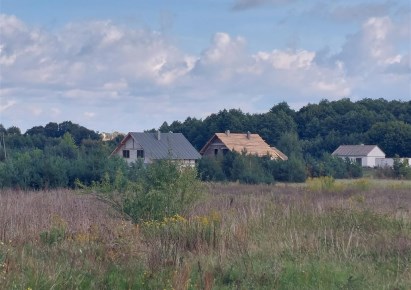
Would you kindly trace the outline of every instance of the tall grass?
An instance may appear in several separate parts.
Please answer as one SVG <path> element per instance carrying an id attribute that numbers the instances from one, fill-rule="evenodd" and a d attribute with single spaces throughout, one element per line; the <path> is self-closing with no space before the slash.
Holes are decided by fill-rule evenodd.
<path id="1" fill-rule="evenodd" d="M 0 284 L 6 289 L 228 289 L 409 289 L 411 284 L 411 191 L 408 187 L 374 186 L 373 181 L 357 181 L 329 188 L 282 186 L 223 184 L 207 184 L 207 195 L 189 210 L 186 216 L 173 216 L 158 220 L 134 224 L 123 219 L 93 195 L 79 195 L 72 191 L 26 192 L 0 191 Z"/>

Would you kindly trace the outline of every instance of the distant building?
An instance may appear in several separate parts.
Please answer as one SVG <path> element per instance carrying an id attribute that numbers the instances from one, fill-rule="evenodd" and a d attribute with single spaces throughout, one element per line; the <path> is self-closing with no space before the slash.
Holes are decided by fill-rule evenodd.
<path id="1" fill-rule="evenodd" d="M 226 154 L 229 151 L 235 151 L 239 153 L 243 152 L 245 150 L 248 154 L 257 155 L 261 157 L 269 155 L 272 159 L 276 159 L 287 160 L 287 156 L 275 147 L 271 147 L 257 134 L 251 134 L 250 132 L 244 133 L 230 133 L 230 131 L 226 131 L 225 133 L 215 133 L 204 146 L 200 151 L 200 154 L 204 156 L 217 156 Z"/>
<path id="2" fill-rule="evenodd" d="M 129 164 L 140 159 L 146 164 L 151 163 L 156 160 L 163 160 L 168 159 L 180 162 L 182 165 L 193 166 L 195 165 L 195 161 L 202 157 L 184 136 L 182 133 L 162 133 L 158 132 L 154 133 L 149 133 L 129 132 L 111 154 L 110 156 L 117 155 L 125 159 Z"/>
<path id="3" fill-rule="evenodd" d="M 104 132 L 100 133 L 100 138 L 101 136 L 102 141 L 110 141 L 114 139 L 118 136 L 121 135 L 126 135 L 124 134 L 116 131 L 112 133 L 108 133 Z"/>
<path id="4" fill-rule="evenodd" d="M 394 163 L 394 158 L 377 158 L 376 161 L 376 166 L 379 167 L 393 167 Z M 404 161 L 410 165 L 411 165 L 411 158 L 399 158 L 400 163 L 401 162 L 405 162 Z"/>
<path id="5" fill-rule="evenodd" d="M 349 158 L 350 160 L 355 162 L 363 167 L 376 167 L 378 164 L 376 159 L 385 158 L 385 153 L 376 145 L 340 145 L 331 155 L 343 158 Z"/>

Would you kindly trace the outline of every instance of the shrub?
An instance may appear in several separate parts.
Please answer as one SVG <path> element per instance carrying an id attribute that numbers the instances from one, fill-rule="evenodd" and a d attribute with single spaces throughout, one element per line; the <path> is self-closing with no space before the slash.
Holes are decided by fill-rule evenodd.
<path id="1" fill-rule="evenodd" d="M 180 168 L 178 164 L 168 160 L 156 162 L 147 167 L 142 173 L 139 181 L 133 184 L 128 191 L 123 194 L 123 205 L 124 212 L 130 216 L 136 222 L 150 220 L 160 220 L 165 217 L 177 214 L 183 214 L 189 207 L 198 198 L 202 191 L 202 186 L 200 182 L 197 178 L 197 171 L 192 168 Z"/>
<path id="2" fill-rule="evenodd" d="M 323 177 L 313 178 L 308 178 L 306 182 L 308 187 L 311 191 L 315 191 L 328 192 L 341 190 L 341 186 L 338 185 L 335 181 L 333 177 L 327 176 L 321 176 Z"/>
<path id="3" fill-rule="evenodd" d="M 226 177 L 222 168 L 222 158 L 203 158 L 198 161 L 198 169 L 200 177 L 203 181 L 222 181 L 226 180 Z"/>
<path id="4" fill-rule="evenodd" d="M 67 227 L 67 222 L 58 215 L 53 215 L 51 219 L 51 228 L 49 231 L 45 231 L 40 233 L 40 239 L 44 244 L 51 245 L 63 241 L 66 235 Z"/>
<path id="5" fill-rule="evenodd" d="M 394 176 L 399 179 L 411 179 L 411 168 L 408 163 L 408 159 L 401 160 L 398 156 L 397 154 L 395 158 L 394 157 L 394 161 L 393 168 Z"/>

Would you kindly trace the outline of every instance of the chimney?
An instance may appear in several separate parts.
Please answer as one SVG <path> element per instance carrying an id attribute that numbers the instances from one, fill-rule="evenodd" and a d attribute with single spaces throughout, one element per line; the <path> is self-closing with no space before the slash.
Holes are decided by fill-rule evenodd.
<path id="1" fill-rule="evenodd" d="M 251 138 L 251 134 L 250 131 L 247 131 L 247 139 L 250 139 Z"/>
<path id="2" fill-rule="evenodd" d="M 160 140 L 161 138 L 161 134 L 159 130 L 157 132 L 157 140 Z"/>
<path id="3" fill-rule="evenodd" d="M 230 130 L 226 130 L 225 133 L 227 136 L 230 136 Z"/>

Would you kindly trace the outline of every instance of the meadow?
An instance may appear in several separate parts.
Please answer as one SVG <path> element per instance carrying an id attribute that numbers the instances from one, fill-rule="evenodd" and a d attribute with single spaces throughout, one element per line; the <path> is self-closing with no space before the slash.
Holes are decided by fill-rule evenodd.
<path id="1" fill-rule="evenodd" d="M 0 284 L 2 289 L 237 289 L 411 289 L 411 182 L 363 180 L 335 181 L 329 178 L 309 179 L 304 185 L 281 184 L 273 185 L 255 185 L 204 183 L 204 195 L 183 215 L 176 214 L 157 220 L 134 223 L 97 194 L 65 189 L 37 191 L 0 190 Z"/>

